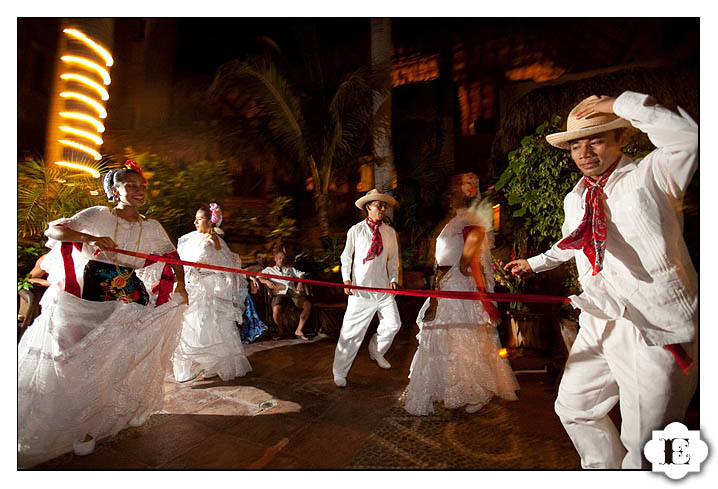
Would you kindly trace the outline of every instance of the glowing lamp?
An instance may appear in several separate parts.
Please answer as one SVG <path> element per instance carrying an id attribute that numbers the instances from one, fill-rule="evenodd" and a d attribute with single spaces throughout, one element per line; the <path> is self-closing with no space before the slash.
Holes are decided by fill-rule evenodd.
<path id="1" fill-rule="evenodd" d="M 60 76 L 63 80 L 70 81 L 74 81 L 85 85 L 96 91 L 100 96 L 103 101 L 109 100 L 109 95 L 106 89 L 97 83 L 86 77 L 78 74 L 70 73 L 65 73 Z"/>
<path id="2" fill-rule="evenodd" d="M 87 139 L 91 141 L 97 145 L 102 145 L 103 141 L 100 137 L 86 131 L 81 130 L 70 126 L 60 126 L 59 129 L 65 132 Z"/>
<path id="3" fill-rule="evenodd" d="M 70 36 L 83 42 L 100 56 L 102 57 L 105 62 L 105 66 L 110 67 L 113 65 L 113 59 L 109 52 L 103 47 L 80 31 L 76 29 L 72 28 L 68 28 L 63 30 L 64 33 Z"/>
<path id="4" fill-rule="evenodd" d="M 58 95 L 63 98 L 69 98 L 78 100 L 90 106 L 98 112 L 98 116 L 103 119 L 107 117 L 107 113 L 104 107 L 100 103 L 85 95 L 74 92 L 63 92 Z"/>
<path id="5" fill-rule="evenodd" d="M 493 227 L 494 231 L 499 231 L 500 229 L 500 204 L 497 204 L 492 206 L 493 212 Z"/>
<path id="6" fill-rule="evenodd" d="M 99 160 L 102 158 L 99 152 L 93 149 L 81 144 L 70 140 L 62 139 L 57 141 L 65 146 L 69 146 L 84 152 L 92 156 L 95 160 Z"/>
<path id="7" fill-rule="evenodd" d="M 498 355 L 500 358 L 504 358 L 508 357 L 508 351 L 506 348 L 502 348 L 498 350 Z"/>
<path id="8" fill-rule="evenodd" d="M 108 71 L 92 61 L 86 58 L 76 56 L 66 55 L 60 58 L 63 62 L 71 64 L 78 64 L 97 72 L 103 80 L 104 85 L 109 85 L 111 81 Z"/>
<path id="9" fill-rule="evenodd" d="M 86 114 L 77 112 L 60 112 L 59 115 L 64 118 L 84 121 L 89 123 L 93 125 L 96 129 L 98 133 L 104 133 L 105 129 L 104 125 L 98 120 Z"/>
<path id="10" fill-rule="evenodd" d="M 63 161 L 56 161 L 55 163 L 56 165 L 75 169 L 79 170 L 84 171 L 91 174 L 93 178 L 100 178 L 100 173 L 94 169 L 81 164 L 71 162 Z"/>

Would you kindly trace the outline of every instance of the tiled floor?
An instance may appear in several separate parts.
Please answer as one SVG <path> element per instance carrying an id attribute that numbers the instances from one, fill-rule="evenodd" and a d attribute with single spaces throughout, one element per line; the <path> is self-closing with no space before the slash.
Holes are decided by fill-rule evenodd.
<path id="1" fill-rule="evenodd" d="M 332 382 L 331 367 L 336 339 L 318 338 L 308 343 L 297 340 L 278 342 L 259 342 L 247 347 L 253 372 L 244 377 L 226 383 L 216 378 L 179 384 L 167 381 L 164 413 L 154 415 L 143 427 L 126 429 L 114 437 L 101 441 L 93 454 L 83 457 L 67 454 L 40 465 L 38 469 L 329 469 L 356 468 L 579 468 L 578 458 L 553 411 L 555 395 L 555 376 L 548 373 L 517 373 L 521 388 L 518 402 L 495 400 L 478 414 L 468 415 L 462 411 L 440 411 L 436 417 L 415 421 L 404 416 L 397 401 L 406 385 L 409 366 L 416 347 L 415 328 L 402 328 L 386 358 L 393 364 L 390 370 L 382 370 L 369 358 L 367 350 L 368 334 L 349 375 L 347 388 L 339 389 Z M 483 457 L 465 452 L 476 436 L 487 439 L 510 435 L 513 444 L 534 450 L 551 446 L 562 456 L 544 457 L 542 462 L 527 459 L 525 452 L 487 453 Z M 531 353 L 512 357 L 513 370 L 537 370 L 545 366 L 560 368 L 562 359 Z M 455 451 L 456 458 L 447 457 L 432 467 L 430 449 L 446 453 L 445 446 Z M 487 422 L 491 415 L 506 420 L 503 424 Z M 380 461 L 374 456 L 382 450 L 391 455 L 379 455 Z"/>

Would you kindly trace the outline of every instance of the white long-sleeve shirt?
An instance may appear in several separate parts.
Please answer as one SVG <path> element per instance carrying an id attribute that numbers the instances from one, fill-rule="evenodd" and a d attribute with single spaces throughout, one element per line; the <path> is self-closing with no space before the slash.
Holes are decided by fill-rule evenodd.
<path id="1" fill-rule="evenodd" d="M 388 288 L 391 281 L 398 283 L 399 265 L 398 245 L 395 230 L 384 222 L 379 228 L 382 239 L 383 250 L 377 257 L 364 263 L 364 259 L 367 255 L 371 244 L 373 231 L 364 220 L 348 229 L 346 244 L 340 258 L 341 264 L 341 270 L 343 281 L 351 281 L 353 285 L 381 288 Z M 354 295 L 363 296 L 367 292 L 353 291 Z"/>
<path id="2" fill-rule="evenodd" d="M 294 278 L 302 278 L 305 276 L 305 272 L 300 271 L 292 267 L 285 267 L 273 266 L 264 268 L 261 273 L 284 276 Z M 281 285 L 285 285 L 283 289 L 273 292 L 277 295 L 286 295 L 290 289 L 296 292 L 298 283 L 297 281 L 284 280 L 273 278 L 268 278 L 268 280 Z"/>
<path id="3" fill-rule="evenodd" d="M 625 91 L 614 103 L 614 112 L 648 135 L 656 149 L 641 160 L 633 161 L 624 155 L 604 187 L 607 233 L 603 270 L 594 276 L 588 259 L 581 250 L 562 250 L 556 245 L 546 252 L 528 259 L 531 267 L 536 273 L 551 269 L 575 257 L 583 294 L 571 297 L 572 302 L 583 311 L 605 320 L 616 319 L 626 314 L 640 331 L 647 345 L 660 345 L 688 342 L 694 338 L 697 324 L 697 274 L 691 261 L 683 236 L 682 198 L 697 167 L 698 128 L 696 123 L 682 110 L 677 114 L 655 103 L 651 96 Z M 577 228 L 584 214 L 586 184 L 581 180 L 564 199 L 565 220 L 561 229 L 564 237 Z"/>

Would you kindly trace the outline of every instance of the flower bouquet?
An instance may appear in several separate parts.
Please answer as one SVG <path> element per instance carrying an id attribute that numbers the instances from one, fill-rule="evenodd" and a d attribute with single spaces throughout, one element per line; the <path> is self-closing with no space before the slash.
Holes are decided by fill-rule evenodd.
<path id="1" fill-rule="evenodd" d="M 504 270 L 504 265 L 503 261 L 499 260 L 492 256 L 492 265 L 494 277 L 497 283 L 507 288 L 510 293 L 514 294 L 518 294 L 522 292 L 525 285 L 525 280 L 521 277 L 513 275 L 508 271 Z M 519 302 L 510 302 L 508 307 L 512 310 L 520 310 L 524 308 L 523 303 Z M 514 259 L 514 253 L 511 254 L 511 259 Z"/>

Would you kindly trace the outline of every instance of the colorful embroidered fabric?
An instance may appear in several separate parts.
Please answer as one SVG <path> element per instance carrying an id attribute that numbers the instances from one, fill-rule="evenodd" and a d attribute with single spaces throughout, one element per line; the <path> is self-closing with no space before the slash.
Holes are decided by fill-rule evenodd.
<path id="1" fill-rule="evenodd" d="M 142 282 L 135 274 L 133 269 L 97 261 L 91 259 L 85 266 L 83 277 L 84 282 L 82 294 L 83 299 L 97 302 L 118 301 L 125 303 L 138 303 L 144 305 L 149 304 L 149 296 Z"/>

